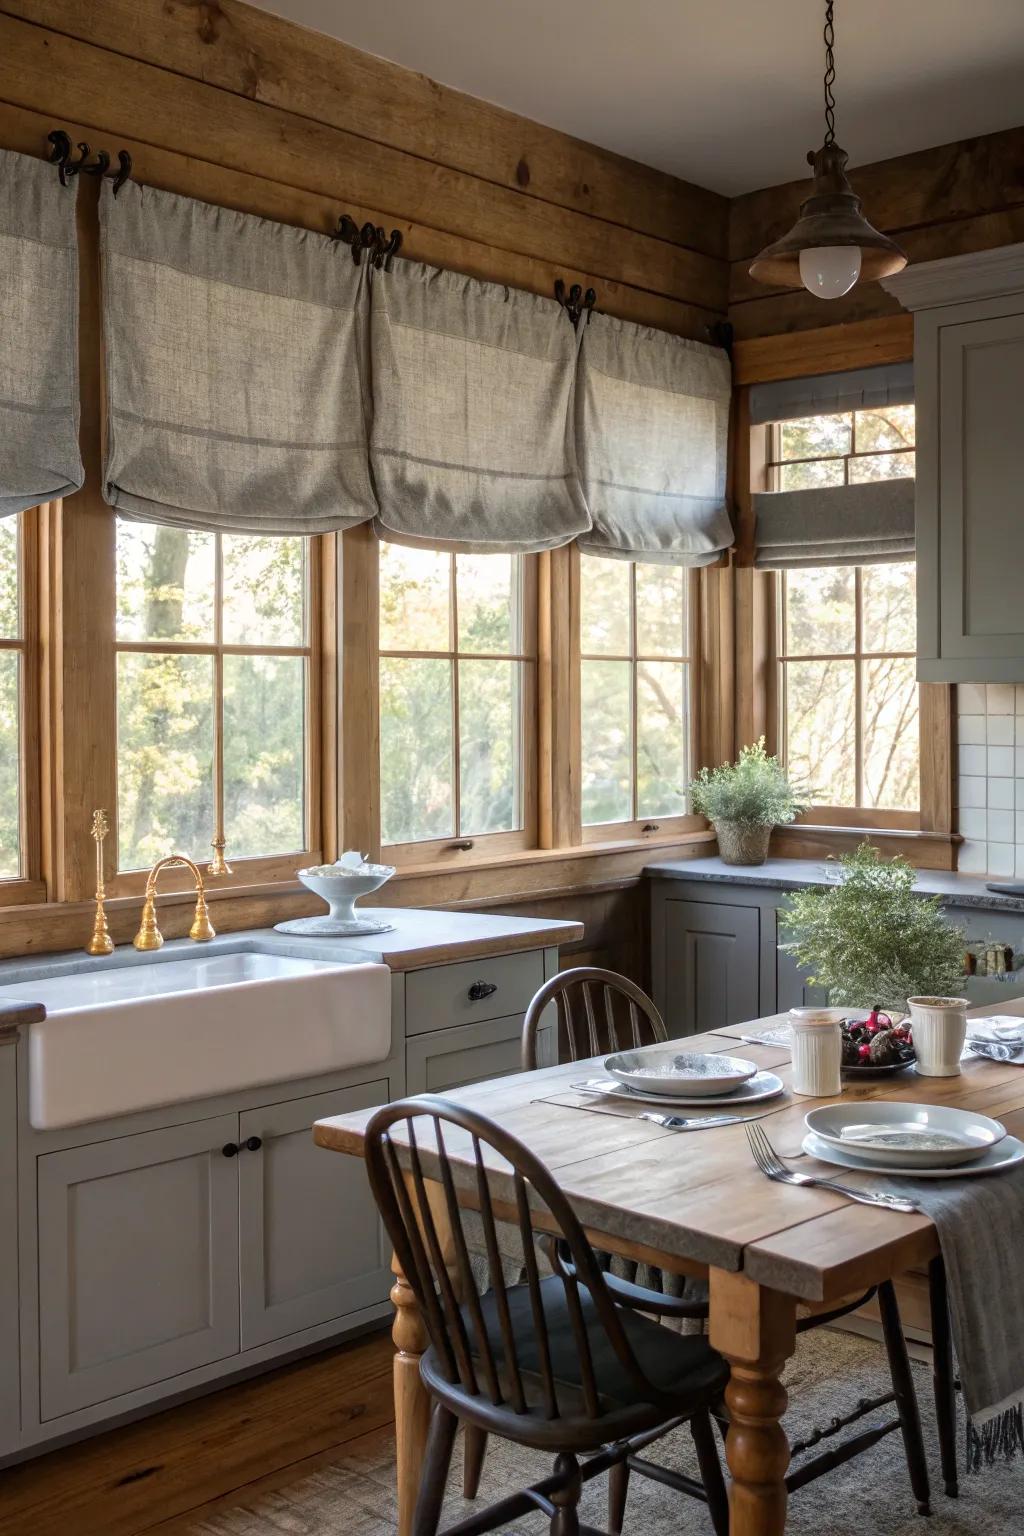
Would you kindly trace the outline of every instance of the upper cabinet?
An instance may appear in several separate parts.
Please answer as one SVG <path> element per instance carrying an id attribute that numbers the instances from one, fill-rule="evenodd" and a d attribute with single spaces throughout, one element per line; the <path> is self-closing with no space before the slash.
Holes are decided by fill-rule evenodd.
<path id="1" fill-rule="evenodd" d="M 916 530 L 918 574 L 918 677 L 925 682 L 1016 682 L 1024 678 L 1024 335 L 1024 244 L 910 267 L 884 284 L 915 317 L 914 357 L 917 422 Z"/>

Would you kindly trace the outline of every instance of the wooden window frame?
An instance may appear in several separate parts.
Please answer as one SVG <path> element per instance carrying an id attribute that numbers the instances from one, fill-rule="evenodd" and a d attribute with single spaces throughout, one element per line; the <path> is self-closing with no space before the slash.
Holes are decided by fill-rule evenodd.
<path id="1" fill-rule="evenodd" d="M 19 696 L 19 842 L 21 875 L 0 881 L 0 908 L 44 901 L 47 895 L 43 867 L 42 799 L 43 795 L 44 745 L 41 736 L 42 672 L 42 616 L 45 594 L 43 573 L 44 509 L 39 507 L 17 514 L 20 612 L 20 635 L 16 638 L 0 638 L 0 652 L 18 654 L 21 658 Z"/>
<path id="2" fill-rule="evenodd" d="M 376 676 L 375 715 L 376 728 L 371 733 L 376 745 L 372 771 L 376 781 L 376 793 L 370 793 L 378 811 L 372 846 L 380 858 L 400 869 L 446 866 L 455 856 L 460 862 L 487 861 L 504 854 L 520 853 L 538 848 L 538 695 L 539 643 L 538 612 L 539 556 L 521 555 L 522 567 L 520 623 L 523 649 L 506 653 L 462 652 L 458 647 L 458 598 L 456 574 L 457 551 L 449 551 L 449 650 L 384 650 L 379 645 L 379 606 L 380 576 L 379 543 L 374 541 L 373 554 L 375 602 L 371 644 L 375 646 L 374 672 Z M 382 659 L 440 659 L 452 663 L 453 833 L 446 837 L 387 844 L 382 842 L 379 759 L 380 748 L 379 669 Z M 519 724 L 520 798 L 522 826 L 516 830 L 478 834 L 459 830 L 460 802 L 459 697 L 458 665 L 460 661 L 493 660 L 519 664 L 521 684 Z"/>
<path id="3" fill-rule="evenodd" d="M 579 841 L 584 845 L 626 841 L 644 841 L 702 830 L 706 827 L 705 819 L 690 812 L 656 818 L 637 815 L 638 774 L 637 770 L 638 668 L 645 662 L 681 662 L 686 666 L 689 730 L 687 777 L 692 776 L 701 760 L 699 737 L 701 709 L 700 688 L 702 677 L 700 666 L 700 580 L 697 570 L 686 570 L 688 654 L 684 656 L 642 656 L 637 652 L 636 562 L 630 560 L 630 655 L 582 653 L 579 602 L 575 604 L 575 653 L 571 662 L 579 678 L 585 661 L 627 661 L 631 667 L 631 795 L 633 816 L 625 820 L 587 824 L 582 822 L 582 741 L 579 742 L 580 766 L 577 775 L 580 825 Z M 574 549 L 578 586 L 581 553 Z"/>

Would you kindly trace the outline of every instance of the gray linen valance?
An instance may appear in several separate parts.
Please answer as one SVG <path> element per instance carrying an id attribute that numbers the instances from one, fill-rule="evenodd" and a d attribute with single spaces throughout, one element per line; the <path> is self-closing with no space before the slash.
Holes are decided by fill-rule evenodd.
<path id="1" fill-rule="evenodd" d="M 883 563 L 910 560 L 915 558 L 915 482 L 911 477 L 857 484 L 757 494 L 753 498 L 756 521 L 755 567 L 762 569 L 778 569 Z"/>
<path id="2" fill-rule="evenodd" d="M 749 397 L 750 421 L 752 425 L 896 405 L 912 404 L 914 400 L 913 363 L 907 362 L 808 377 L 768 382 L 751 387 Z"/>
<path id="3" fill-rule="evenodd" d="M 104 182 L 101 203 L 108 421 L 104 495 L 123 517 L 206 529 L 255 534 L 314 534 L 348 527 L 370 519 L 376 511 L 367 460 L 366 332 L 368 305 L 366 269 L 327 237 L 127 182 L 116 197 Z"/>
<path id="4" fill-rule="evenodd" d="M 725 497 L 731 370 L 727 354 L 719 349 L 597 314 L 588 319 L 581 346 L 576 410 L 578 458 L 594 528 L 579 538 L 580 547 L 591 554 L 689 566 L 711 564 L 734 540 Z"/>
<path id="5" fill-rule="evenodd" d="M 398 259 L 390 271 L 374 270 L 372 289 L 372 359 L 374 416 L 371 440 L 371 460 L 380 510 L 376 526 L 381 537 L 407 543 L 480 551 L 538 551 L 567 543 L 591 524 L 577 475 L 572 430 L 572 413 L 577 337 L 563 309 L 553 300 Z"/>
<path id="6" fill-rule="evenodd" d="M 77 336 L 78 278 L 75 213 L 76 183 L 63 187 L 52 163 L 0 149 L 0 518 L 79 489 L 85 480 L 78 439 L 79 411 Z"/>

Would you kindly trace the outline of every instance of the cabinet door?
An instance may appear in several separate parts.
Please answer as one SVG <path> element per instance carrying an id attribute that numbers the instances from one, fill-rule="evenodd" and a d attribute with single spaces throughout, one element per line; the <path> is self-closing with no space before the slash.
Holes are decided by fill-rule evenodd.
<path id="1" fill-rule="evenodd" d="M 246 1111 L 239 1116 L 239 1220 L 242 1348 L 247 1349 L 323 1323 L 387 1299 L 391 1281 L 389 1254 L 362 1160 L 326 1151 L 313 1143 L 311 1129 L 315 1121 L 384 1103 L 389 1097 L 389 1083 L 384 1080 Z M 254 1150 L 245 1146 L 254 1137 L 262 1143 Z"/>
<path id="2" fill-rule="evenodd" d="M 518 1016 L 445 1029 L 433 1033 L 413 1036 L 407 1039 L 407 1091 L 411 1094 L 427 1092 L 436 1093 L 520 1071 L 522 1016 Z M 540 1062 L 544 1065 L 554 1062 L 554 1030 L 548 1026 L 540 1031 L 538 1041 Z"/>
<path id="3" fill-rule="evenodd" d="M 0 1456 L 11 1448 L 20 1428 L 20 1377 L 18 1253 L 16 1044 L 11 1041 L 0 1045 Z"/>
<path id="4" fill-rule="evenodd" d="M 222 1147 L 237 1140 L 238 1116 L 227 1115 L 38 1157 L 41 1415 L 44 1420 L 126 1393 L 236 1353 L 239 1347 L 238 1282 L 237 1158 L 224 1156 Z"/>
<path id="5" fill-rule="evenodd" d="M 810 986 L 804 973 L 791 955 L 780 950 L 777 953 L 777 1011 L 782 1012 L 794 1007 L 809 1006 L 825 1006 L 829 1002 L 825 988 Z"/>
<path id="6" fill-rule="evenodd" d="M 760 909 L 669 898 L 664 902 L 663 919 L 659 924 L 660 964 L 653 969 L 662 982 L 656 999 L 671 1037 L 703 1032 L 758 1018 L 759 1013 Z"/>
<path id="7" fill-rule="evenodd" d="M 1020 469 L 1020 404 L 1024 388 L 1024 307 L 1018 300 L 1016 313 L 990 314 L 998 305 L 955 306 L 919 320 L 937 327 L 929 378 L 921 407 L 925 474 L 918 484 L 919 603 L 921 626 L 921 677 L 928 681 L 1019 681 L 1024 653 L 1024 603 L 1020 600 L 1024 567 L 1020 541 L 1024 498 Z"/>

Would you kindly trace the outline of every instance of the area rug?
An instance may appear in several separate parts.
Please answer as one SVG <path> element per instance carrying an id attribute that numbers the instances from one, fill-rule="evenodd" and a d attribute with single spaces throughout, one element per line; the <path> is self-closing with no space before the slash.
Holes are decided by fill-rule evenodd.
<path id="1" fill-rule="evenodd" d="M 976 1476 L 962 1476 L 960 1499 L 951 1502 L 942 1492 L 933 1426 L 930 1369 L 919 1363 L 913 1367 L 924 1419 L 933 1491 L 931 1520 L 918 1516 L 909 1485 L 898 1431 L 860 1458 L 793 1495 L 786 1536 L 1013 1536 L 1024 1530 L 1024 1464 L 998 1464 Z M 318 1462 L 316 1469 L 236 1505 L 227 1505 L 183 1528 L 189 1536 L 392 1536 L 396 1529 L 392 1438 L 383 1432 Z M 802 1340 L 786 1376 L 791 1401 L 786 1426 L 792 1440 L 852 1409 L 860 1398 L 886 1391 L 887 1373 L 881 1348 L 869 1340 L 824 1329 Z M 648 1480 L 632 1478 L 624 1536 L 707 1536 L 710 1527 L 704 1507 Z M 480 1497 L 489 1501 L 512 1492 L 550 1470 L 550 1461 L 495 1440 L 489 1446 Z M 682 1432 L 660 1443 L 656 1458 L 692 1471 L 692 1448 Z M 472 1508 L 461 1499 L 461 1446 L 457 1444 L 444 1523 L 450 1523 Z M 605 1491 L 600 1479 L 585 1492 L 582 1518 L 605 1529 Z M 545 1536 L 548 1522 L 538 1513 L 508 1528 L 509 1536 Z"/>

